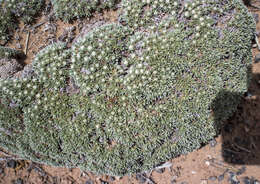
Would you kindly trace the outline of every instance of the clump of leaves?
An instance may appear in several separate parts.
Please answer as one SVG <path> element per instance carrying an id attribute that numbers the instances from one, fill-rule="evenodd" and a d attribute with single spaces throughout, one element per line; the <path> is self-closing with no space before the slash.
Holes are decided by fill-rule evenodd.
<path id="1" fill-rule="evenodd" d="M 74 43 L 71 49 L 67 49 L 64 44 L 55 44 L 46 48 L 38 54 L 33 64 L 36 76 L 29 80 L 23 79 L 0 82 L 0 99 L 12 99 L 21 114 L 22 121 L 25 134 L 21 140 L 27 143 L 23 146 L 18 146 L 19 155 L 37 161 L 57 166 L 78 167 L 98 173 L 117 175 L 146 171 L 169 159 L 198 148 L 209 141 L 218 133 L 221 121 L 231 116 L 236 109 L 240 98 L 247 89 L 248 80 L 247 76 L 252 57 L 251 50 L 251 40 L 254 36 L 255 24 L 253 19 L 240 0 L 225 1 L 206 0 L 182 2 L 178 1 L 134 1 L 122 0 L 120 21 L 125 24 L 106 24 L 89 31 L 82 37 Z M 7 149 L 12 151 L 12 142 L 3 144 Z M 14 120 L 2 122 L 2 127 L 8 127 L 3 124 Z M 11 103 L 4 102 L 6 108 Z M 18 116 L 15 111 L 12 117 Z M 11 116 L 2 117 L 8 120 Z M 225 91 L 231 93 L 226 96 Z"/>
<path id="2" fill-rule="evenodd" d="M 18 50 L 11 48 L 0 46 L 0 58 L 20 58 L 24 57 L 24 55 L 23 51 L 19 50 Z"/>

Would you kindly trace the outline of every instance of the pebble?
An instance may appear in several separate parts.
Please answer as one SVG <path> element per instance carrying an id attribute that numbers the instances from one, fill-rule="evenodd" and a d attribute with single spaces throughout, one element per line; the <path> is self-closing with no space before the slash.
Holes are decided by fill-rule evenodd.
<path id="1" fill-rule="evenodd" d="M 206 180 L 202 180 L 200 184 L 208 184 L 208 181 Z"/>
<path id="2" fill-rule="evenodd" d="M 95 183 L 91 180 L 88 180 L 84 183 L 87 184 L 93 184 Z"/>
<path id="3" fill-rule="evenodd" d="M 102 184 L 109 184 L 107 181 L 101 180 L 100 179 L 101 183 Z"/>
<path id="4" fill-rule="evenodd" d="M 141 183 L 145 183 L 147 179 L 146 178 L 144 175 L 139 173 L 140 174 L 136 174 L 136 179 Z"/>
<path id="5" fill-rule="evenodd" d="M 208 179 L 211 181 L 216 181 L 217 179 L 217 177 L 215 176 L 210 176 Z"/>
<path id="6" fill-rule="evenodd" d="M 259 21 L 259 15 L 257 13 L 253 13 L 253 16 L 256 23 L 260 22 Z"/>
<path id="7" fill-rule="evenodd" d="M 244 173 L 246 171 L 246 167 L 244 166 L 241 167 L 243 168 L 240 168 L 236 174 L 236 175 L 240 175 Z"/>
<path id="8" fill-rule="evenodd" d="M 109 176 L 109 180 L 111 181 L 115 181 L 117 179 L 113 176 Z"/>
<path id="9" fill-rule="evenodd" d="M 246 184 L 251 184 L 250 178 L 248 177 L 244 177 L 243 179 L 243 183 Z"/>
<path id="10" fill-rule="evenodd" d="M 257 54 L 255 57 L 254 62 L 255 60 L 255 64 L 256 63 L 260 62 L 260 54 Z"/>
<path id="11" fill-rule="evenodd" d="M 250 92 L 246 92 L 245 95 L 246 97 L 251 98 L 253 96 Z"/>
<path id="12" fill-rule="evenodd" d="M 218 176 L 218 180 L 219 182 L 224 180 L 224 174 L 222 174 Z"/>
<path id="13" fill-rule="evenodd" d="M 210 145 L 211 147 L 215 147 L 217 145 L 217 141 L 214 139 L 210 141 Z"/>
<path id="14" fill-rule="evenodd" d="M 164 173 L 165 169 L 166 168 L 162 168 L 160 169 L 156 169 L 156 172 L 162 174 L 160 173 Z"/>
<path id="15" fill-rule="evenodd" d="M 21 49 L 22 48 L 20 43 L 17 43 L 16 46 L 17 49 Z"/>
<path id="16" fill-rule="evenodd" d="M 240 184 L 240 180 L 239 182 L 235 174 L 236 173 L 230 172 L 229 172 L 229 176 L 231 176 L 229 178 L 230 184 Z"/>
<path id="17" fill-rule="evenodd" d="M 174 179 L 172 180 L 171 180 L 170 184 L 176 184 L 178 182 Z"/>
<path id="18" fill-rule="evenodd" d="M 252 47 L 255 48 L 257 47 L 257 44 L 253 44 Z"/>
<path id="19" fill-rule="evenodd" d="M 15 169 L 17 165 L 16 161 L 15 160 L 11 160 L 7 162 L 7 167 Z"/>
<path id="20" fill-rule="evenodd" d="M 22 179 L 21 178 L 17 179 L 14 183 L 15 184 L 23 184 L 24 183 Z"/>
<path id="21" fill-rule="evenodd" d="M 0 174 L 3 174 L 4 172 L 4 168 L 0 168 Z"/>
<path id="22" fill-rule="evenodd" d="M 208 166 L 211 164 L 209 163 L 211 162 L 207 161 L 204 163 Z"/>

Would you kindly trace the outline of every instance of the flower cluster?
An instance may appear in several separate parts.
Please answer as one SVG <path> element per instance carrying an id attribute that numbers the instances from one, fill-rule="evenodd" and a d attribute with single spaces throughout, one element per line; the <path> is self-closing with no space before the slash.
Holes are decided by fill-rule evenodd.
<path id="1" fill-rule="evenodd" d="M 198 148 L 218 134 L 220 122 L 229 117 L 236 108 L 243 93 L 247 91 L 247 72 L 252 59 L 251 48 L 251 40 L 254 35 L 255 22 L 241 2 L 237 0 L 228 1 L 224 4 L 219 0 L 177 1 L 159 0 L 135 0 L 131 1 L 123 0 L 121 8 L 122 16 L 118 23 L 110 24 L 105 24 L 88 31 L 74 43 L 70 49 L 66 48 L 64 44 L 54 44 L 41 51 L 32 62 L 35 76 L 28 79 L 9 79 L 0 81 L 0 107 L 5 112 L 11 109 L 10 114 L 0 113 L 0 125 L 4 133 L 0 140 L 0 145 L 9 150 L 14 151 L 24 158 L 57 166 L 76 167 L 86 170 L 113 175 L 123 175 L 127 173 L 142 172 L 148 170 L 169 159 Z M 19 138 L 19 142 L 15 144 L 11 138 L 13 133 L 12 126 L 5 123 L 13 121 L 18 124 L 14 136 Z M 225 91 L 232 92 L 228 99 Z M 122 19 L 126 21 L 125 25 L 120 24 Z M 9 136 L 8 142 L 1 141 Z M 90 1 L 96 6 L 98 2 Z M 19 133 L 22 128 L 24 135 Z M 68 1 L 58 1 L 63 3 Z"/>
<path id="2" fill-rule="evenodd" d="M 52 0 L 52 2 L 54 9 L 56 17 L 57 17 L 65 21 L 70 21 L 76 18 L 88 17 L 92 16 L 93 12 L 98 11 L 99 11 L 110 8 L 115 8 L 115 6 L 118 0 L 84 0 L 86 1 L 78 0 L 72 0 L 74 1 L 66 0 Z"/>
<path id="3" fill-rule="evenodd" d="M 43 83 L 44 86 L 53 90 L 58 91 L 66 87 L 67 83 L 68 73 L 68 61 L 70 57 L 70 51 L 66 49 L 66 45 L 63 43 L 56 43 L 58 44 L 54 44 L 47 47 L 43 50 L 38 53 L 34 60 L 32 64 L 35 72 L 39 80 L 39 82 Z"/>

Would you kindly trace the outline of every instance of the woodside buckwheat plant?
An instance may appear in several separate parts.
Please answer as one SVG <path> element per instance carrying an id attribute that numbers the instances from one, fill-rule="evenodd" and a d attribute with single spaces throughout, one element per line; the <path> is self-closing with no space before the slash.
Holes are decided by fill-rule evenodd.
<path id="1" fill-rule="evenodd" d="M 198 148 L 210 140 L 219 133 L 220 122 L 232 115 L 239 103 L 236 95 L 242 96 L 247 90 L 247 76 L 252 57 L 251 48 L 251 41 L 255 32 L 255 22 L 240 0 L 198 0 L 180 1 L 158 0 L 152 1 L 148 0 L 136 1 L 123 0 L 119 5 L 120 16 L 118 23 L 104 24 L 89 31 L 77 40 L 69 50 L 64 43 L 57 43 L 46 48 L 37 55 L 33 62 L 33 68 L 35 75 L 28 78 L 1 80 L 0 85 L 0 146 L 7 150 L 27 159 L 56 166 L 77 167 L 97 173 L 121 176 L 126 174 L 147 171 L 170 159 Z M 228 99 L 218 100 L 224 106 L 228 108 L 216 109 L 212 105 L 219 94 L 224 91 L 228 91 L 234 95 Z M 213 114 L 217 110 L 221 117 L 216 118 Z M 70 14 L 73 18 L 76 14 Z"/>

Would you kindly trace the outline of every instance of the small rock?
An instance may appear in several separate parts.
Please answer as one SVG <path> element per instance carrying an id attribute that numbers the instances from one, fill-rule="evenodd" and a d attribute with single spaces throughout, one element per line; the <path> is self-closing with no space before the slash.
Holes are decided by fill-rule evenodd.
<path id="1" fill-rule="evenodd" d="M 101 184 L 109 184 L 107 181 L 101 180 L 100 179 Z"/>
<path id="2" fill-rule="evenodd" d="M 7 167 L 15 169 L 17 165 L 17 162 L 15 160 L 11 160 L 7 162 Z"/>
<path id="3" fill-rule="evenodd" d="M 211 181 L 216 181 L 217 179 L 217 177 L 215 176 L 210 176 L 208 179 Z"/>
<path id="4" fill-rule="evenodd" d="M 91 180 L 87 180 L 85 184 L 93 184 L 95 183 Z"/>
<path id="5" fill-rule="evenodd" d="M 146 178 L 144 175 L 139 173 L 140 174 L 136 174 L 136 179 L 141 183 L 145 183 L 147 179 Z"/>
<path id="6" fill-rule="evenodd" d="M 229 176 L 229 178 L 230 184 L 240 184 L 240 183 L 237 178 L 235 174 L 236 173 L 230 172 L 229 173 L 230 178 Z"/>
<path id="7" fill-rule="evenodd" d="M 253 16 L 256 23 L 260 22 L 259 21 L 259 15 L 257 13 L 253 13 Z"/>
<path id="8" fill-rule="evenodd" d="M 196 174 L 196 171 L 191 171 L 191 172 L 193 175 Z"/>
<path id="9" fill-rule="evenodd" d="M 169 184 L 176 184 L 178 182 L 174 179 L 170 181 L 172 182 Z"/>
<path id="10" fill-rule="evenodd" d="M 236 175 L 240 175 L 244 173 L 246 171 L 246 167 L 244 166 L 241 167 L 243 168 L 240 168 L 236 174 Z"/>
<path id="11" fill-rule="evenodd" d="M 182 184 L 188 184 L 188 182 L 184 182 L 186 181 L 182 182 L 180 183 Z"/>
<path id="12" fill-rule="evenodd" d="M 0 174 L 3 174 L 4 172 L 4 168 L 0 168 Z"/>
<path id="13" fill-rule="evenodd" d="M 260 62 L 260 54 L 257 54 L 255 57 L 254 62 L 255 60 L 255 64 L 256 63 Z"/>
<path id="14" fill-rule="evenodd" d="M 208 166 L 211 164 L 209 163 L 211 162 L 207 161 L 204 163 Z"/>
<path id="15" fill-rule="evenodd" d="M 246 92 L 245 95 L 245 97 L 251 98 L 253 96 L 250 92 Z"/>
<path id="16" fill-rule="evenodd" d="M 259 37 L 260 35 L 260 31 L 256 31 L 256 36 Z"/>
<path id="17" fill-rule="evenodd" d="M 252 47 L 255 48 L 257 47 L 257 44 L 253 44 Z"/>
<path id="18" fill-rule="evenodd" d="M 251 181 L 249 177 L 244 177 L 243 179 L 243 183 L 246 184 L 251 184 Z"/>
<path id="19" fill-rule="evenodd" d="M 218 180 L 219 182 L 224 180 L 224 174 L 218 176 Z"/>
<path id="20" fill-rule="evenodd" d="M 69 32 L 72 32 L 76 30 L 76 26 L 72 26 L 65 29 L 65 30 Z"/>
<path id="21" fill-rule="evenodd" d="M 159 168 L 161 169 L 156 169 L 156 172 L 162 174 L 160 173 L 164 173 L 165 169 L 166 168 Z"/>
<path id="22" fill-rule="evenodd" d="M 211 147 L 215 147 L 217 145 L 217 141 L 214 139 L 210 141 L 210 145 Z"/>
<path id="23" fill-rule="evenodd" d="M 109 180 L 111 181 L 115 181 L 117 179 L 113 176 L 109 176 Z"/>
<path id="24" fill-rule="evenodd" d="M 21 49 L 22 48 L 20 43 L 17 43 L 16 46 L 17 49 Z"/>
<path id="25" fill-rule="evenodd" d="M 17 179 L 14 183 L 15 184 L 23 184 L 24 183 L 22 179 L 21 178 Z"/>
<path id="26" fill-rule="evenodd" d="M 243 183 L 246 184 L 260 184 L 260 182 L 253 177 L 250 178 L 246 176 L 246 177 L 243 178 Z"/>
<path id="27" fill-rule="evenodd" d="M 202 180 L 200 184 L 208 184 L 208 181 L 206 180 Z"/>

